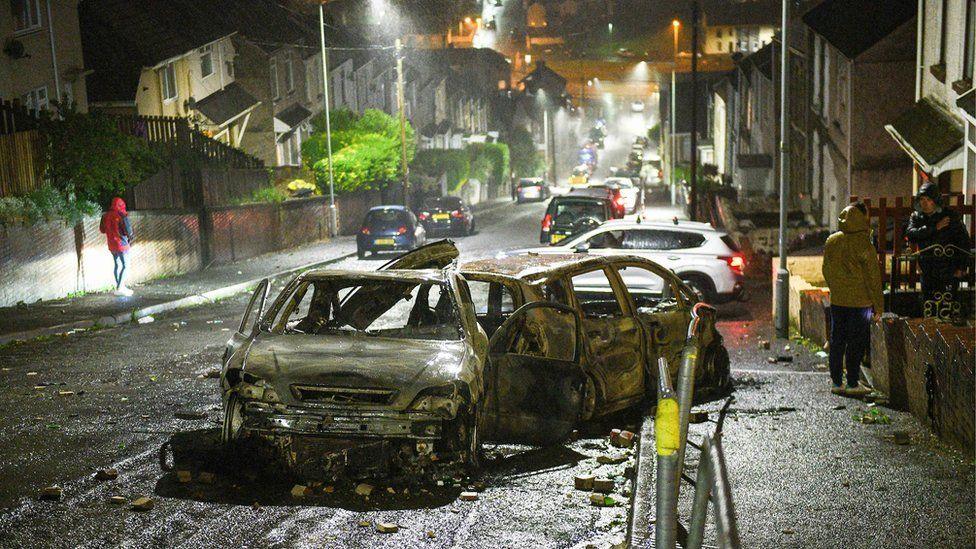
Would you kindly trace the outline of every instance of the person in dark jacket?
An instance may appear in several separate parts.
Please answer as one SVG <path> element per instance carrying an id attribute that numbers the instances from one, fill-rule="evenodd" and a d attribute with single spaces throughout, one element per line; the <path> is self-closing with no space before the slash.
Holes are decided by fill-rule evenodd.
<path id="1" fill-rule="evenodd" d="M 915 201 L 915 210 L 911 216 L 905 234 L 909 242 L 916 245 L 920 253 L 918 259 L 922 290 L 924 316 L 946 317 L 951 315 L 959 283 L 972 259 L 970 252 L 971 245 L 968 232 L 958 213 L 943 206 L 938 186 L 932 183 L 925 183 L 918 191 Z"/>
<path id="2" fill-rule="evenodd" d="M 114 277 L 116 284 L 116 295 L 131 296 L 133 292 L 124 285 L 124 277 L 127 265 L 128 252 L 133 238 L 133 234 L 125 203 L 122 198 L 117 197 L 112 200 L 111 208 L 103 214 L 100 225 L 100 231 L 106 235 L 108 248 L 113 257 L 114 265 Z"/>

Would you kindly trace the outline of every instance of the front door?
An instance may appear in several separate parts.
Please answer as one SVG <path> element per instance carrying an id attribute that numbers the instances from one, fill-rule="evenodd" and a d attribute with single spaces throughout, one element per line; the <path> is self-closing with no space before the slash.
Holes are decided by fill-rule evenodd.
<path id="1" fill-rule="evenodd" d="M 557 443 L 567 437 L 579 420 L 582 408 L 585 377 L 579 363 L 580 352 L 579 319 L 572 307 L 548 302 L 533 302 L 523 306 L 510 315 L 489 340 L 489 362 L 485 372 L 486 397 L 482 416 L 484 437 L 489 440 L 547 444 Z"/>

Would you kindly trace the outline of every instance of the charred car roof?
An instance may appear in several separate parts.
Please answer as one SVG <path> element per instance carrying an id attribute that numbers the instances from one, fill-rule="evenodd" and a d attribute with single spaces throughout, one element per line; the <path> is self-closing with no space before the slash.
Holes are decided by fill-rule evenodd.
<path id="1" fill-rule="evenodd" d="M 529 253 L 498 258 L 491 258 L 473 261 L 461 265 L 459 269 L 462 273 L 471 272 L 492 273 L 530 281 L 557 276 L 567 272 L 573 272 L 591 267 L 632 260 L 647 263 L 646 259 L 635 256 L 618 255 L 611 258 L 584 254 L 537 254 Z"/>
<path id="2" fill-rule="evenodd" d="M 392 269 L 377 271 L 368 271 L 341 269 L 321 269 L 308 271 L 299 276 L 304 280 L 317 280 L 341 278 L 368 280 L 409 280 L 439 282 L 446 282 L 449 278 L 444 270 L 434 269 L 419 269 L 415 270 L 405 269 Z"/>

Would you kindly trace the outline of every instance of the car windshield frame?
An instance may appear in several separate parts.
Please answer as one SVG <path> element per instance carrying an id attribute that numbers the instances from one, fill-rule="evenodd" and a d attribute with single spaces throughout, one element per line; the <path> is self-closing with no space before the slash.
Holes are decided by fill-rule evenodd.
<path id="1" fill-rule="evenodd" d="M 368 276 L 372 273 L 337 273 L 308 277 L 303 275 L 295 278 L 284 287 L 267 310 L 262 315 L 257 327 L 259 333 L 281 336 L 302 335 L 342 336 L 355 337 L 384 338 L 402 340 L 450 341 L 463 340 L 465 332 L 463 320 L 463 311 L 459 304 L 455 286 L 449 278 L 443 278 L 419 276 Z M 371 284 L 395 283 L 402 284 L 413 284 L 410 293 L 416 292 L 416 287 L 425 284 L 440 286 L 442 295 L 447 295 L 450 302 L 450 309 L 455 330 L 450 330 L 450 323 L 444 323 L 446 334 L 449 330 L 452 337 L 399 337 L 385 333 L 370 333 L 370 329 L 357 329 L 347 323 L 324 332 L 308 333 L 279 330 L 273 324 L 297 292 L 303 288 L 306 293 L 314 283 L 338 283 L 342 288 L 337 294 L 348 288 L 355 288 L 354 292 L 347 292 L 341 297 L 337 295 L 339 306 L 343 306 L 361 290 Z M 387 307 L 377 318 L 390 311 L 403 300 L 401 299 Z M 300 301 L 315 298 L 304 294 Z"/>

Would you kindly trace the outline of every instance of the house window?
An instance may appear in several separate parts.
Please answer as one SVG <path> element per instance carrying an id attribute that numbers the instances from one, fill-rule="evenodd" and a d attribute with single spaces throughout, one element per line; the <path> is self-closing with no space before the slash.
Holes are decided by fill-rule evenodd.
<path id="1" fill-rule="evenodd" d="M 717 51 L 721 52 L 722 50 L 722 45 L 721 41 L 716 41 L 715 46 Z"/>
<path id="2" fill-rule="evenodd" d="M 229 78 L 233 79 L 235 75 L 234 58 L 235 57 L 232 48 L 225 48 L 224 44 L 221 45 L 221 58 L 224 64 L 226 73 Z"/>
<path id="3" fill-rule="evenodd" d="M 940 23 L 940 28 L 939 65 L 945 65 L 946 59 L 947 40 L 948 18 L 948 0 L 942 0 L 942 3 L 940 15 L 941 18 Z"/>
<path id="4" fill-rule="evenodd" d="M 293 67 L 293 62 L 290 52 L 286 56 L 284 61 L 286 90 L 289 93 L 293 92 L 295 88 L 294 76 Z"/>
<path id="5" fill-rule="evenodd" d="M 280 93 L 278 79 L 277 64 L 275 59 L 271 59 L 269 62 L 269 75 L 272 91 L 272 96 L 274 100 L 280 99 Z"/>
<path id="6" fill-rule="evenodd" d="M 964 79 L 969 81 L 971 86 L 973 82 L 974 72 L 974 63 L 976 63 L 976 44 L 976 10 L 976 0 L 969 0 L 966 5 L 966 29 L 964 35 L 965 42 L 964 46 L 963 69 L 962 73 Z"/>
<path id="7" fill-rule="evenodd" d="M 207 45 L 199 49 L 199 58 L 201 78 L 206 78 L 214 73 L 213 62 L 213 45 Z"/>
<path id="8" fill-rule="evenodd" d="M 722 38 L 723 34 L 723 30 L 720 28 L 716 30 L 716 34 L 717 38 Z"/>
<path id="9" fill-rule="evenodd" d="M 734 50 L 734 43 L 733 41 L 729 41 L 728 44 L 728 50 L 729 52 L 733 52 Z"/>
<path id="10" fill-rule="evenodd" d="M 49 105 L 47 86 L 43 86 L 29 91 L 22 96 L 22 101 L 25 107 L 29 109 L 38 111 L 47 109 Z"/>
<path id="11" fill-rule="evenodd" d="M 160 82 L 162 97 L 163 101 L 169 101 L 173 100 L 177 97 L 178 93 L 176 81 L 175 67 L 175 63 L 169 63 L 159 70 Z"/>
<path id="12" fill-rule="evenodd" d="M 289 164 L 293 165 L 299 165 L 301 161 L 301 143 L 300 132 L 296 129 L 293 133 L 290 139 L 291 142 Z"/>
<path id="13" fill-rule="evenodd" d="M 20 32 L 34 30 L 40 28 L 41 23 L 40 14 L 40 0 L 10 0 L 11 6 L 11 10 L 14 20 L 14 32 Z"/>

